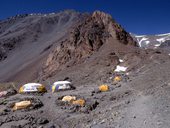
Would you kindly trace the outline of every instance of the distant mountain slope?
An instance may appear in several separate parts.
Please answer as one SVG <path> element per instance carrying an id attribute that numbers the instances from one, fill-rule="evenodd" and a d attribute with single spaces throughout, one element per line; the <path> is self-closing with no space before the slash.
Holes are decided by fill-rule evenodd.
<path id="1" fill-rule="evenodd" d="M 76 12 L 72 11 L 66 11 L 62 12 L 53 14 L 44 14 L 19 15 L 0 22 L 0 71 L 1 69 L 0 76 L 0 80 L 3 81 L 6 79 L 11 78 L 28 67 L 32 68 L 31 69 L 29 73 L 30 74 L 25 74 L 23 75 L 28 76 L 24 78 L 28 80 L 28 77 L 36 76 L 35 71 L 36 73 L 38 67 L 40 67 L 39 63 L 41 63 L 41 61 L 50 51 L 53 45 L 57 45 L 58 42 L 67 36 L 68 30 L 70 28 L 74 25 L 77 20 L 81 20 L 84 16 Z M 30 66 L 30 65 L 34 65 L 35 66 Z M 33 64 L 36 63 L 36 65 Z M 30 75 L 33 74 L 35 75 Z"/>
<path id="2" fill-rule="evenodd" d="M 170 41 L 170 33 L 166 33 L 166 34 L 150 35 L 139 35 L 131 34 L 136 41 L 137 41 L 139 46 L 143 48 L 153 48 L 155 49 L 159 47 L 164 48 L 165 48 L 170 45 L 168 45 Z"/>

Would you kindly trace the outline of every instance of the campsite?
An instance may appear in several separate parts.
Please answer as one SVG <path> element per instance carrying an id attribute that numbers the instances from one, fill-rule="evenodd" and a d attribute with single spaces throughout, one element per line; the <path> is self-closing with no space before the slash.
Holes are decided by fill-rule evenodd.
<path id="1" fill-rule="evenodd" d="M 170 128 L 170 33 L 169 27 L 170 20 L 169 16 L 170 2 L 154 0 L 139 2 L 135 0 L 103 1 L 99 1 L 95 0 L 91 1 L 76 0 L 72 1 L 56 1 L 16 0 L 6 0 L 0 2 L 0 102 L 0 128 Z M 77 10 L 67 10 L 71 7 Z"/>
<path id="2" fill-rule="evenodd" d="M 36 92 L 32 91 L 36 88 L 31 88 L 33 85 L 33 83 L 29 84 L 24 84 L 26 85 L 25 87 L 29 85 L 31 87 L 26 87 L 30 90 L 26 90 L 24 95 L 23 93 L 25 92 L 21 92 L 17 91 L 20 93 L 10 96 L 7 96 L 1 97 L 2 102 L 0 104 L 2 107 L 0 115 L 4 115 L 7 117 L 3 120 L 1 120 L 1 126 L 6 126 L 10 124 L 12 124 L 11 127 L 16 125 L 19 127 L 25 127 L 31 125 L 35 127 L 42 126 L 52 127 L 52 126 L 57 124 L 58 128 L 61 124 L 62 127 L 67 127 L 68 125 L 73 126 L 77 124 L 79 122 L 72 121 L 76 116 L 80 117 L 80 121 L 90 120 L 90 114 L 94 115 L 99 112 L 100 114 L 100 110 L 101 109 L 97 110 L 99 104 L 101 105 L 105 105 L 106 101 L 106 99 L 112 102 L 119 99 L 112 99 L 112 92 L 114 89 L 114 87 L 110 87 L 109 90 L 100 91 L 100 87 L 104 85 L 99 86 L 93 85 L 88 87 L 87 86 L 85 91 L 84 88 L 86 87 L 80 87 L 72 89 L 65 88 L 65 90 L 61 90 L 54 92 L 50 89 L 46 92 Z M 68 119 L 65 123 L 61 122 L 63 117 L 64 119 L 67 115 Z M 60 120 L 55 120 L 54 124 L 52 120 L 49 120 L 55 117 L 54 116 Z M 63 83 L 69 83 L 62 81 L 56 82 L 60 84 Z M 17 124 L 14 123 L 9 123 L 15 121 L 17 121 Z M 123 94 L 128 96 L 128 92 L 125 92 L 125 94 Z M 42 118 L 43 121 L 37 121 Z M 45 117 L 47 116 L 44 115 L 51 115 L 46 118 Z M 30 113 L 31 117 L 27 117 Z M 34 83 L 35 86 L 38 83 Z M 86 117 L 88 119 L 83 119 Z M 22 124 L 23 120 L 25 122 Z M 52 87 L 55 85 L 51 85 Z M 23 115 L 20 117 L 19 115 Z M 26 117 L 22 117 L 24 115 Z M 104 87 L 106 86 L 105 84 Z M 41 95 L 38 94 L 40 93 Z"/>
<path id="3" fill-rule="evenodd" d="M 103 127 L 107 126 L 110 127 L 115 126 L 120 127 L 124 126 L 124 120 L 130 126 L 137 126 L 138 124 L 133 124 L 133 122 L 137 120 L 140 124 L 141 122 L 140 111 L 142 112 L 144 107 L 146 107 L 147 99 L 152 97 L 143 96 L 152 93 L 153 97 L 157 97 L 160 96 L 162 91 L 166 92 L 165 95 L 168 95 L 168 89 L 169 84 L 165 83 L 161 85 L 159 78 L 154 83 L 155 87 L 148 86 L 142 87 L 143 83 L 141 79 L 151 79 L 150 81 L 146 81 L 150 86 L 154 79 L 159 77 L 159 75 L 156 75 L 149 78 L 151 72 L 145 72 L 147 71 L 146 67 L 140 70 L 140 74 L 136 75 L 136 72 L 129 73 L 126 71 L 115 72 L 108 77 L 108 81 L 100 84 L 95 84 L 91 83 L 84 85 L 77 86 L 74 88 L 69 88 L 68 90 L 68 86 L 64 86 L 62 84 L 68 83 L 74 87 L 74 83 L 73 85 L 72 82 L 64 81 L 57 81 L 50 85 L 44 85 L 47 90 L 46 92 L 19 93 L 20 88 L 18 87 L 17 94 L 15 93 L 11 95 L 1 97 L 0 107 L 1 106 L 0 118 L 1 116 L 0 125 L 7 128 L 10 127 L 27 127 L 31 126 L 36 128 L 37 127 L 53 128 L 66 127 L 94 127 L 98 126 Z M 25 107 L 21 106 L 14 110 L 14 106 L 18 103 L 23 103 L 23 101 L 27 103 Z M 150 118 L 155 115 L 153 109 L 150 113 L 142 113 L 148 116 L 144 118 Z M 154 104 L 160 102 L 160 98 L 152 100 L 151 104 L 155 107 Z M 151 71 L 155 72 L 164 73 L 167 68 Z M 165 98 L 165 101 L 161 101 L 163 107 L 168 99 Z M 58 90 L 57 83 L 60 85 L 62 90 Z M 159 122 L 159 118 L 154 118 Z M 146 121 L 146 126 L 150 123 Z M 29 84 L 25 84 L 32 86 L 33 83 Z M 55 84 L 55 93 L 53 90 Z M 163 111 L 158 108 L 157 111 Z M 164 63 L 165 66 L 169 63 Z M 64 91 L 63 87 L 66 87 Z M 130 75 L 125 75 L 128 73 Z M 145 73 L 145 75 L 141 74 Z M 128 120 L 124 119 L 127 118 Z"/>

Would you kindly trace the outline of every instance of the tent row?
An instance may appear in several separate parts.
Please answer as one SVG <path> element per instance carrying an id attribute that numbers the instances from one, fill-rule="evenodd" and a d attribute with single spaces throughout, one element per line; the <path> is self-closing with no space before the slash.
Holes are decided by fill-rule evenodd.
<path id="1" fill-rule="evenodd" d="M 20 87 L 19 92 L 20 93 L 28 93 L 37 92 L 42 93 L 47 92 L 47 91 L 46 87 L 42 84 L 38 83 L 28 83 Z M 75 89 L 75 88 L 72 84 L 71 82 L 67 81 L 58 81 L 54 83 L 50 86 L 50 90 L 53 92 L 61 91 L 64 90 L 68 90 Z"/>

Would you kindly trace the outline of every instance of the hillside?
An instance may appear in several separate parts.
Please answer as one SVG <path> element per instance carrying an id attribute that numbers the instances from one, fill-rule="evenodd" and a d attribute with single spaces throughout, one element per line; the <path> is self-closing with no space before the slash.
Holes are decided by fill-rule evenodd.
<path id="1" fill-rule="evenodd" d="M 49 14 L 47 15 L 43 14 L 35 15 L 37 14 L 24 15 L 20 15 L 13 17 L 10 18 L 4 21 L 1 21 L 0 26 L 1 53 L 1 57 L 0 68 L 1 69 L 0 78 L 1 81 L 15 81 L 15 80 L 14 76 L 18 76 L 21 74 L 23 75 L 21 72 L 25 72 L 24 74 L 27 79 L 21 78 L 24 80 L 22 80 L 18 77 L 21 81 L 24 81 L 33 80 L 37 77 L 37 73 L 42 62 L 46 57 L 49 53 L 54 45 L 58 45 L 58 43 L 66 37 L 68 31 L 77 20 L 81 20 L 81 18 L 85 17 L 80 14 L 73 11 L 64 11 L 66 12 L 62 12 L 54 14 Z"/>
<path id="2" fill-rule="evenodd" d="M 91 68 L 91 71 L 84 69 L 85 76 L 95 71 L 100 68 L 108 67 L 104 65 L 109 65 L 109 70 L 117 64 L 119 56 L 123 57 L 129 50 L 126 51 L 122 49 L 130 49 L 126 47 L 136 46 L 136 43 L 126 31 L 118 24 L 114 21 L 110 15 L 100 12 L 95 12 L 92 14 L 82 14 L 72 11 L 65 11 L 60 13 L 48 14 L 39 14 L 21 15 L 13 17 L 1 22 L 0 27 L 1 34 L 0 35 L 1 43 L 0 81 L 3 82 L 12 81 L 17 82 L 42 81 L 46 81 L 50 77 L 55 79 L 59 76 L 63 78 L 67 74 L 71 73 L 70 75 L 76 75 L 80 74 L 81 67 Z M 74 69 L 73 71 L 67 71 L 72 69 L 76 66 L 77 74 Z"/>

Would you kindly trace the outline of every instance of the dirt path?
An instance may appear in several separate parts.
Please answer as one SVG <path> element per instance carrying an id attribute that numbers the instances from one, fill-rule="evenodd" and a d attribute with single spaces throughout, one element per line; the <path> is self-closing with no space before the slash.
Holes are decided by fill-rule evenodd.
<path id="1" fill-rule="evenodd" d="M 157 116 L 153 115 L 152 101 L 152 97 L 148 96 L 140 95 L 137 97 L 136 97 L 135 101 L 130 107 L 126 109 L 126 115 L 123 121 L 122 128 L 126 127 L 127 128 L 158 128 L 158 126 L 157 122 L 155 118 Z"/>

